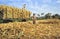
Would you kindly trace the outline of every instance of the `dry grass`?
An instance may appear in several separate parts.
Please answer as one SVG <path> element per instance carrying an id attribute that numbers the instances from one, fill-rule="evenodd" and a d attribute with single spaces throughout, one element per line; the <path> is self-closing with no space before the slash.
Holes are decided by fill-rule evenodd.
<path id="1" fill-rule="evenodd" d="M 16 22 L 3 24 L 0 24 L 0 39 L 19 39 L 17 38 L 26 39 L 53 39 L 58 38 L 59 39 L 60 37 L 60 20 L 56 19 L 51 20 L 53 19 L 48 20 L 50 19 L 46 20 L 39 20 L 35 23 L 37 24 L 32 24 L 32 21 L 24 22 Z"/>

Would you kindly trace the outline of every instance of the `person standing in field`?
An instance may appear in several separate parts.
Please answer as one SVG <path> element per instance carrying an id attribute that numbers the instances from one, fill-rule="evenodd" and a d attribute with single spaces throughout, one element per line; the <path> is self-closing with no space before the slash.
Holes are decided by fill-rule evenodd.
<path id="1" fill-rule="evenodd" d="M 34 13 L 32 19 L 33 20 L 33 24 L 36 24 L 36 17 Z"/>

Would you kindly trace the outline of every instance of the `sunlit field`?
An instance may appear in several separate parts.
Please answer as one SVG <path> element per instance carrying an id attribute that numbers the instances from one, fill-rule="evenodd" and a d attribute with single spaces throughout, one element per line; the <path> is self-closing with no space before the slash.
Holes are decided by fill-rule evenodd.
<path id="1" fill-rule="evenodd" d="M 22 22 L 18 22 L 8 23 L 4 23 L 0 24 L 0 39 L 60 39 L 60 20 L 56 19 L 50 19 L 46 20 L 36 20 L 36 24 L 33 24 L 32 21 Z"/>

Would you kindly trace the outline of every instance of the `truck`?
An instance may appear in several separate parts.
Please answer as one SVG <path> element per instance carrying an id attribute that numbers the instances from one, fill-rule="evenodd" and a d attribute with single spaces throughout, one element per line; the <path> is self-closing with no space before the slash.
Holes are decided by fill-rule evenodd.
<path id="1" fill-rule="evenodd" d="M 0 20 L 3 20 L 4 23 L 5 21 L 8 22 L 12 21 L 10 22 L 18 20 L 17 21 L 19 20 L 20 21 L 25 21 L 30 18 L 31 12 L 28 10 L 24 8 L 18 8 L 10 6 L 2 5 L 0 5 Z"/>

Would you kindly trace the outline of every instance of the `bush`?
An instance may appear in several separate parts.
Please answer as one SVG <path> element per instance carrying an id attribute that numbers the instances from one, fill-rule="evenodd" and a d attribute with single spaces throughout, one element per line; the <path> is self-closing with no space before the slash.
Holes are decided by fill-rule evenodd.
<path id="1" fill-rule="evenodd" d="M 3 23 L 3 21 L 4 20 L 0 19 L 0 23 Z"/>
<path id="2" fill-rule="evenodd" d="M 4 18 L 3 23 L 6 23 L 13 22 L 13 20 L 9 19 L 5 19 Z"/>

